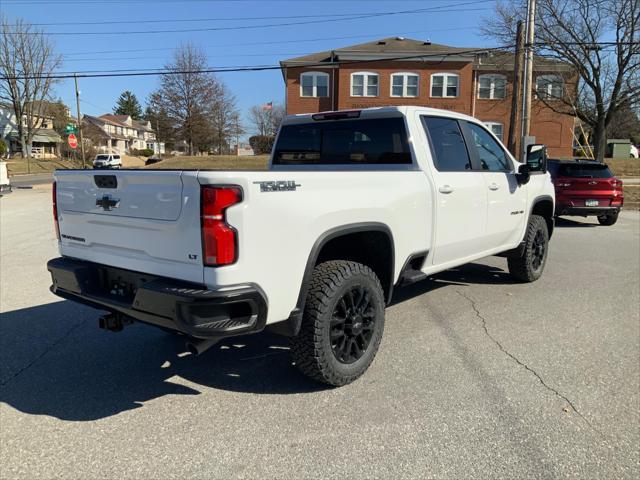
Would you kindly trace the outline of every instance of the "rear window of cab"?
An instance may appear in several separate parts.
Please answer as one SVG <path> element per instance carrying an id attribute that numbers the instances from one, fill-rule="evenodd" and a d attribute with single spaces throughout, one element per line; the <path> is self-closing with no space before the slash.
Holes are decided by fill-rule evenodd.
<path id="1" fill-rule="evenodd" d="M 273 165 L 302 165 L 313 164 L 317 165 L 382 164 L 412 164 L 412 158 L 408 142 L 406 126 L 403 117 L 392 118 L 322 121 L 299 124 L 284 125 L 281 129 L 274 151 Z"/>

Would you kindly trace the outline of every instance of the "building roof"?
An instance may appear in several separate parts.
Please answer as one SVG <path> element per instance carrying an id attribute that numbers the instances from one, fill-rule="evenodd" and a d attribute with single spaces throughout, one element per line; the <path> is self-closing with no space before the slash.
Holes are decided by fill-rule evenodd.
<path id="1" fill-rule="evenodd" d="M 102 114 L 99 118 L 106 120 L 115 125 L 125 127 L 131 128 L 133 126 L 126 121 L 130 120 L 130 116 L 124 115 Z"/>
<path id="2" fill-rule="evenodd" d="M 63 141 L 61 136 L 54 130 L 48 129 L 36 129 L 33 138 L 33 142 L 44 143 L 60 143 Z M 18 132 L 16 131 L 10 133 L 8 137 L 18 139 Z"/>
<path id="3" fill-rule="evenodd" d="M 147 121 L 139 121 L 133 120 L 132 123 L 133 128 L 137 129 L 138 130 L 143 130 L 149 132 L 153 132 L 153 130 L 150 126 L 149 122 Z"/>
<path id="4" fill-rule="evenodd" d="M 428 41 L 412 39 L 401 37 L 389 37 L 373 41 L 349 46 L 328 51 L 319 52 L 308 55 L 288 59 L 280 62 L 282 66 L 298 66 L 311 63 L 319 63 L 330 62 L 332 58 L 336 60 L 360 60 L 416 56 L 425 55 L 437 57 L 444 55 L 449 56 L 465 56 L 469 61 L 473 59 L 475 49 L 455 47 L 432 43 Z"/>
<path id="5" fill-rule="evenodd" d="M 320 66 L 338 61 L 396 60 L 403 59 L 410 61 L 422 61 L 426 60 L 441 61 L 445 58 L 449 61 L 455 61 L 474 62 L 474 68 L 482 70 L 500 70 L 513 69 L 513 53 L 506 51 L 497 51 L 474 47 L 464 48 L 432 43 L 428 41 L 412 39 L 403 37 L 389 37 L 373 41 L 288 59 L 281 61 L 281 67 L 310 66 Z M 535 57 L 534 62 L 534 69 L 543 70 L 567 70 L 571 68 L 566 63 L 543 57 Z"/>

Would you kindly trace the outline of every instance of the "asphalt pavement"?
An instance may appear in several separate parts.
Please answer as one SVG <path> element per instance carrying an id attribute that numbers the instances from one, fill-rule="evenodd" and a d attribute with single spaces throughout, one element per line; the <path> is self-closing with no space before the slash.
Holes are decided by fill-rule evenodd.
<path id="1" fill-rule="evenodd" d="M 138 323 L 115 335 L 97 329 L 97 311 L 52 296 L 45 261 L 57 255 L 51 218 L 50 188 L 42 186 L 5 195 L 0 202 L 0 478 L 381 478 L 640 478 L 640 214 L 624 211 L 615 227 L 601 227 L 592 219 L 559 220 L 544 276 L 536 284 L 514 284 L 505 271 L 506 260 L 494 257 L 438 275 L 428 281 L 398 290 L 387 312 L 385 333 L 378 356 L 365 376 L 349 386 L 332 390 L 307 380 L 292 366 L 286 339 L 260 334 L 225 341 L 198 358 L 185 353 L 181 339 Z"/>

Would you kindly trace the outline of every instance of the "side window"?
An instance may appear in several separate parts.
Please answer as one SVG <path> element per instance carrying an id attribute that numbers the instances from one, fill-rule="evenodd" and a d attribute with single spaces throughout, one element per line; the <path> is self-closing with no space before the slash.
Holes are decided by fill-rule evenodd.
<path id="1" fill-rule="evenodd" d="M 471 171 L 471 166 L 470 160 L 462 132 L 457 120 L 449 118 L 422 116 L 423 124 L 428 133 L 435 165 L 438 171 L 446 172 Z"/>
<path id="2" fill-rule="evenodd" d="M 495 139 L 481 126 L 473 123 L 467 123 L 473 139 L 474 145 L 478 155 L 479 160 L 483 170 L 494 171 L 510 171 L 511 167 L 506 153 Z"/>

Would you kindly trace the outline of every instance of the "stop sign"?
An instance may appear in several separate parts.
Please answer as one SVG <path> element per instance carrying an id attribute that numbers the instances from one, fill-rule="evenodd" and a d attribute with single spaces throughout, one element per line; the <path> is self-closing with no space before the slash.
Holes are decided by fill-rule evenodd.
<path id="1" fill-rule="evenodd" d="M 73 149 L 76 149 L 78 145 L 78 142 L 76 137 L 75 134 L 71 133 L 68 137 L 68 142 L 69 146 Z"/>

